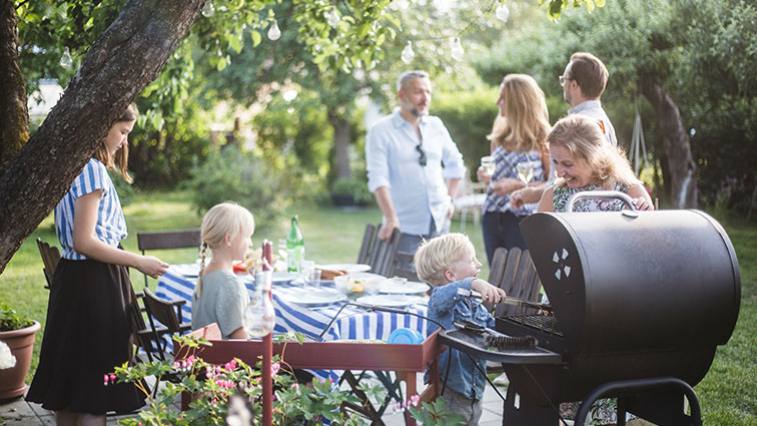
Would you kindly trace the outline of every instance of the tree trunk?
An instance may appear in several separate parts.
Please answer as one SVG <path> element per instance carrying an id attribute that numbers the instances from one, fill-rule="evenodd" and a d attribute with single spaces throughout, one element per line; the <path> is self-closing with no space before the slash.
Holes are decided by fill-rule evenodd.
<path id="1" fill-rule="evenodd" d="M 8 0 L 0 0 L 0 124 L 0 166 L 14 156 L 28 140 L 29 134 L 27 100 L 25 83 L 19 65 L 18 54 L 17 19 L 15 11 L 15 2 Z"/>
<path id="2" fill-rule="evenodd" d="M 665 154 L 662 165 L 663 177 L 665 181 L 665 186 L 668 191 L 666 197 L 674 208 L 696 208 L 698 203 L 698 194 L 696 170 L 696 166 L 691 152 L 690 139 L 682 120 L 678 106 L 653 77 L 644 75 L 641 79 L 642 93 L 654 107 L 658 121 L 658 127 Z"/>
<path id="3" fill-rule="evenodd" d="M 70 83 L 64 94 L 37 132 L 2 172 L 0 179 L 0 273 L 23 241 L 52 209 L 69 189 L 72 182 L 102 142 L 110 127 L 148 83 L 154 80 L 179 43 L 186 36 L 205 0 L 129 0 L 116 20 L 96 41 L 87 53 L 80 70 Z"/>
<path id="4" fill-rule="evenodd" d="M 348 179 L 352 177 L 350 160 L 349 155 L 349 149 L 351 141 L 351 129 L 350 122 L 344 117 L 331 109 L 328 112 L 328 117 L 333 129 L 334 133 L 333 139 L 335 148 L 335 170 L 337 179 L 341 178 Z"/>

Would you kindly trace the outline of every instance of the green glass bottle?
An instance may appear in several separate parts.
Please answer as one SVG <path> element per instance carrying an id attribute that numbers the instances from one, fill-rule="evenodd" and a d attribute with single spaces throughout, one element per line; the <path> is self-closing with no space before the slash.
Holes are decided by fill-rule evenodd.
<path id="1" fill-rule="evenodd" d="M 287 252 L 287 270 L 290 272 L 300 273 L 302 269 L 302 264 L 305 254 L 304 238 L 300 229 L 297 216 L 296 215 L 292 217 L 290 230 L 286 240 Z"/>

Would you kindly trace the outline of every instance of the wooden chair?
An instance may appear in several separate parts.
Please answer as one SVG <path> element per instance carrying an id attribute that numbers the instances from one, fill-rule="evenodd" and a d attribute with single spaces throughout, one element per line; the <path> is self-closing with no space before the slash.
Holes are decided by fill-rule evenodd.
<path id="1" fill-rule="evenodd" d="M 54 272 L 61 257 L 59 249 L 38 238 L 36 241 L 43 263 L 43 271 L 47 283 L 45 286 L 48 290 L 52 287 Z"/>
<path id="2" fill-rule="evenodd" d="M 392 271 L 386 276 L 395 276 L 407 279 L 411 281 L 420 281 L 413 265 L 414 255 L 416 254 L 397 250 L 393 256 L 392 265 Z"/>
<path id="3" fill-rule="evenodd" d="M 375 240 L 371 250 L 368 263 L 372 267 L 371 271 L 374 273 L 385 276 L 391 276 L 394 269 L 394 258 L 398 248 L 400 239 L 400 234 L 399 229 L 396 228 L 388 240 L 380 240 L 378 237 L 378 230 L 376 233 Z"/>
<path id="4" fill-rule="evenodd" d="M 369 264 L 371 256 L 372 251 L 376 241 L 378 229 L 376 225 L 371 224 L 367 224 L 364 232 L 363 237 L 358 255 L 357 262 L 359 264 Z"/>
<path id="5" fill-rule="evenodd" d="M 541 284 L 533 262 L 530 257 L 528 250 L 522 250 L 518 248 L 506 249 L 501 247 L 495 250 L 490 271 L 489 282 L 504 290 L 510 296 L 531 301 L 538 302 L 538 295 Z M 501 304 L 496 307 L 495 315 L 499 317 L 523 314 L 530 312 L 533 308 L 518 307 L 505 304 Z"/>
<path id="6" fill-rule="evenodd" d="M 157 232 L 145 232 L 137 233 L 138 248 L 144 256 L 146 250 L 176 249 L 183 248 L 196 248 L 200 246 L 201 237 L 199 229 L 190 229 L 186 230 Z M 148 277 L 145 273 L 144 277 L 145 281 L 145 288 L 148 288 Z"/>
<path id="7" fill-rule="evenodd" d="M 191 322 L 183 322 L 182 313 L 182 307 L 186 302 L 183 300 L 169 301 L 156 296 L 149 288 L 145 288 L 142 298 L 150 329 L 152 343 L 148 347 L 153 348 L 153 342 L 158 351 L 154 353 L 162 360 L 165 360 L 165 356 L 167 345 L 164 339 L 164 335 L 183 334 L 191 330 Z"/>

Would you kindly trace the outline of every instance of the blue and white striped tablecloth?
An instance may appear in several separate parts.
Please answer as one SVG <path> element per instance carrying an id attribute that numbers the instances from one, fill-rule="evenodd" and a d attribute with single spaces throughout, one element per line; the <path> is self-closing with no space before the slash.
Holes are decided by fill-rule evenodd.
<path id="1" fill-rule="evenodd" d="M 427 325 L 425 320 L 412 315 L 396 313 L 372 311 L 368 312 L 350 306 L 345 309 L 324 334 L 323 340 L 347 339 L 352 340 L 387 340 L 392 331 L 402 327 L 414 329 L 425 337 Z M 317 340 L 342 305 L 339 303 L 328 306 L 310 307 L 297 304 L 285 299 L 288 292 L 300 287 L 287 282 L 274 282 L 272 290 L 274 308 L 276 313 L 275 333 L 298 332 Z M 185 320 L 191 319 L 192 307 L 192 296 L 197 278 L 184 277 L 173 267 L 159 278 L 156 294 L 160 297 L 170 300 L 184 300 L 183 313 Z M 425 305 L 412 305 L 405 310 L 424 316 L 427 310 Z M 254 285 L 249 276 L 245 275 L 245 285 L 251 293 L 254 289 Z"/>

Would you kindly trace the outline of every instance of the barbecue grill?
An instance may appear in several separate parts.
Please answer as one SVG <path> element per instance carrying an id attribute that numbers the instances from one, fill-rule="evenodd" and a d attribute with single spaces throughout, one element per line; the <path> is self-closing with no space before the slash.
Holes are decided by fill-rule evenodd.
<path id="1" fill-rule="evenodd" d="M 600 397 L 618 397 L 618 424 L 624 424 L 626 411 L 660 425 L 700 423 L 698 403 L 692 389 L 705 375 L 711 364 L 717 346 L 727 343 L 736 323 L 740 302 L 740 277 L 735 251 L 723 228 L 707 214 L 694 210 L 639 212 L 625 210 L 621 212 L 573 213 L 537 213 L 522 221 L 520 226 L 545 291 L 553 309 L 553 316 L 529 315 L 496 318 L 496 330 L 455 329 L 440 333 L 442 343 L 492 361 L 501 362 L 510 380 L 503 416 L 503 425 L 556 425 L 559 418 L 559 402 L 584 401 L 576 420 L 581 421 L 592 401 Z M 509 338 L 500 338 L 502 345 L 492 345 L 491 334 L 515 337 L 532 336 L 537 343 L 508 345 Z M 684 413 L 684 395 L 689 399 L 691 415 Z"/>

